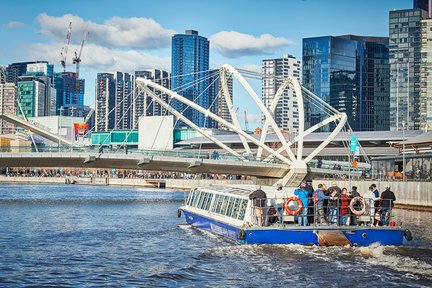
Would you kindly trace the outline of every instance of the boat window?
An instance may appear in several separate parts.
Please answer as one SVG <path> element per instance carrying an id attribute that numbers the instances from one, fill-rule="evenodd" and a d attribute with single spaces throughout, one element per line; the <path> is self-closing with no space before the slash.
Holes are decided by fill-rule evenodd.
<path id="1" fill-rule="evenodd" d="M 221 206 L 222 204 L 222 197 L 224 196 L 220 195 L 215 195 L 215 198 L 214 203 L 212 207 L 212 210 L 211 211 L 216 213 L 220 213 Z"/>
<path id="2" fill-rule="evenodd" d="M 191 205 L 193 201 L 193 197 L 194 199 L 196 189 L 192 189 L 189 194 L 188 198 L 187 205 L 191 206 Z"/>
<path id="3" fill-rule="evenodd" d="M 249 201 L 245 199 L 241 201 L 239 212 L 237 219 L 242 220 L 244 219 L 245 215 L 248 202 Z"/>
<path id="4" fill-rule="evenodd" d="M 226 215 L 226 208 L 227 210 L 229 196 L 223 196 L 223 199 L 221 209 L 219 213 L 223 215 Z"/>
<path id="5" fill-rule="evenodd" d="M 205 210 L 209 210 L 214 195 L 212 193 L 208 193 L 207 202 L 206 202 L 204 207 L 202 208 Z"/>
<path id="6" fill-rule="evenodd" d="M 191 206 L 196 207 L 197 207 L 198 202 L 201 195 L 201 190 L 200 192 L 199 190 L 195 192 L 195 195 Z"/>
<path id="7" fill-rule="evenodd" d="M 206 192 L 201 192 L 201 196 L 199 202 L 198 202 L 196 207 L 199 208 L 203 209 L 202 208 L 202 207 L 207 197 L 208 193 Z"/>
<path id="8" fill-rule="evenodd" d="M 228 203 L 227 208 L 224 214 L 224 215 L 229 216 L 231 216 L 233 209 L 235 198 L 231 197 L 228 197 Z"/>
<path id="9" fill-rule="evenodd" d="M 232 210 L 232 214 L 230 216 L 233 218 L 237 219 L 239 212 L 240 204 L 242 200 L 243 199 L 236 198 L 234 202 L 234 205 Z"/>

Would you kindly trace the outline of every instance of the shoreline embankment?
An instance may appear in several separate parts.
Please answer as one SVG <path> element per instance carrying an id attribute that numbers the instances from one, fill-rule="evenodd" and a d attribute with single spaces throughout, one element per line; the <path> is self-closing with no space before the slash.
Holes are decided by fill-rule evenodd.
<path id="1" fill-rule="evenodd" d="M 195 179 L 153 179 L 131 178 L 110 178 L 70 177 L 14 177 L 0 176 L 0 183 L 50 184 L 68 184 L 66 182 L 83 185 L 102 185 L 121 186 L 174 189 L 183 190 L 190 190 L 191 188 L 215 185 L 231 185 L 235 184 L 252 185 L 257 184 L 256 180 Z M 432 212 L 432 182 L 401 181 L 367 180 L 354 180 L 350 182 L 347 180 L 325 179 L 317 179 L 313 180 L 313 188 L 322 183 L 328 187 L 332 186 L 333 181 L 341 188 L 346 187 L 350 191 L 352 186 L 357 186 L 360 194 L 366 192 L 369 186 L 375 183 L 380 191 L 385 191 L 385 186 L 389 185 L 391 190 L 395 193 L 397 200 L 395 204 L 397 208 Z M 261 181 L 260 185 L 265 185 L 267 181 Z M 272 181 L 268 181 L 268 186 Z"/>

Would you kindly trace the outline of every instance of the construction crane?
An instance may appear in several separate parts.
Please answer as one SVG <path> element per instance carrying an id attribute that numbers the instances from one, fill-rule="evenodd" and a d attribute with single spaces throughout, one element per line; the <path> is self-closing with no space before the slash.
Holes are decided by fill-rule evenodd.
<path id="1" fill-rule="evenodd" d="M 247 112 L 245 109 L 244 114 L 245 126 L 245 130 L 248 131 L 249 131 L 249 125 L 247 117 Z"/>
<path id="2" fill-rule="evenodd" d="M 74 58 L 73 59 L 73 64 L 77 65 L 76 66 L 76 76 L 78 80 L 79 76 L 79 71 L 81 59 L 83 48 L 85 42 L 88 38 L 89 32 L 87 28 L 85 28 L 83 33 L 83 37 L 80 48 L 79 53 L 77 53 L 78 51 L 76 50 L 74 54 L 75 54 Z"/>
<path id="3" fill-rule="evenodd" d="M 71 37 L 72 23 L 70 21 L 66 36 L 66 39 L 64 45 L 61 50 L 61 64 L 63 68 L 63 72 L 66 72 L 66 60 L 69 46 Z"/>

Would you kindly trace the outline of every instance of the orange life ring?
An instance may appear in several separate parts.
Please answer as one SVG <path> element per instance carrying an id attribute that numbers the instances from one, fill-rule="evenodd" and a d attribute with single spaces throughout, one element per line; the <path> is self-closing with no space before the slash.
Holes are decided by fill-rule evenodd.
<path id="1" fill-rule="evenodd" d="M 297 197 L 293 197 L 295 196 L 288 198 L 284 203 L 284 209 L 288 215 L 292 215 L 293 216 L 297 215 L 302 211 L 303 205 L 301 200 Z M 289 206 L 289 202 L 290 204 L 292 201 L 296 201 L 298 205 L 298 207 L 297 209 L 293 211 Z"/>
<path id="2" fill-rule="evenodd" d="M 349 206 L 352 213 L 355 215 L 359 216 L 364 214 L 366 210 L 367 206 L 365 200 L 364 201 L 363 197 L 357 196 L 359 197 L 354 197 L 351 201 Z M 354 207 L 355 204 L 358 204 L 356 203 L 360 203 L 361 207 L 361 210 L 356 210 Z"/>

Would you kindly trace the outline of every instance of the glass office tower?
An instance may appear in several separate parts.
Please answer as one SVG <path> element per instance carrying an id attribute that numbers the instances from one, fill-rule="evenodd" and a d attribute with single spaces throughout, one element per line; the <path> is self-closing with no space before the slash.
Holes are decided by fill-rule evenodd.
<path id="1" fill-rule="evenodd" d="M 198 35 L 198 32 L 193 30 L 186 30 L 184 34 L 177 34 L 172 37 L 172 65 L 171 69 L 172 77 L 171 88 L 186 98 L 207 109 L 210 105 L 208 88 L 209 80 L 199 81 L 204 77 L 208 76 L 209 64 L 209 42 L 207 38 Z M 184 116 L 200 127 L 210 127 L 209 123 L 203 114 L 191 108 L 185 109 L 188 107 L 177 101 L 173 101 L 172 104 L 177 111 L 182 112 Z M 183 122 L 179 121 L 176 126 L 186 126 Z M 189 87 L 188 84 L 197 81 L 196 85 Z"/>
<path id="2" fill-rule="evenodd" d="M 389 130 L 389 83 L 388 38 L 382 37 L 372 37 L 348 35 L 334 37 L 330 36 L 316 37 L 303 39 L 303 85 L 308 89 L 339 111 L 347 114 L 349 123 L 354 130 L 359 131 Z M 308 127 L 321 122 L 325 116 L 319 107 L 306 103 L 306 120 Z M 330 125 L 321 129 L 323 131 L 330 131 L 334 127 Z"/>

